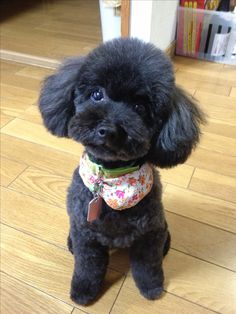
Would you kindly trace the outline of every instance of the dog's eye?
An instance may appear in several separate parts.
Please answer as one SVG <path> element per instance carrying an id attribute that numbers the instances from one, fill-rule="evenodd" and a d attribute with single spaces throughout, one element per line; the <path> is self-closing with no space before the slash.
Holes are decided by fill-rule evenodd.
<path id="1" fill-rule="evenodd" d="M 94 91 L 91 93 L 91 99 L 96 102 L 102 101 L 104 99 L 104 95 L 102 90 L 100 89 L 98 89 Z"/>
<path id="2" fill-rule="evenodd" d="M 136 104 L 134 107 L 134 110 L 140 114 L 144 114 L 146 110 L 144 105 L 140 104 Z"/>

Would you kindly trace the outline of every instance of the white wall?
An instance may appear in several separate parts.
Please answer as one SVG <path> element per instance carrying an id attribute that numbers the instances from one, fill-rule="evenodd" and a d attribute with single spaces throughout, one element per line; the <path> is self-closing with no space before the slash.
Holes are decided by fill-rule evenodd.
<path id="1" fill-rule="evenodd" d="M 137 37 L 146 41 L 149 41 L 153 43 L 158 47 L 164 50 L 174 41 L 175 37 L 176 23 L 177 9 L 179 0 L 131 0 L 131 14 L 130 35 L 133 37 Z"/>
<path id="2" fill-rule="evenodd" d="M 114 8 L 110 6 L 107 5 L 103 0 L 99 0 L 100 10 L 100 14 L 102 30 L 102 34 L 103 40 L 104 42 L 114 38 L 120 37 L 121 35 L 121 17 L 119 16 L 115 16 L 114 13 Z"/>
<path id="3" fill-rule="evenodd" d="M 137 37 L 145 41 L 154 43 L 158 47 L 164 50 L 168 48 L 175 38 L 176 23 L 177 9 L 179 0 L 131 0 L 130 32 L 131 37 Z M 100 11 L 102 23 L 103 41 L 118 37 L 120 36 L 120 17 L 114 16 L 113 8 L 109 7 L 101 0 L 100 0 Z"/>
<path id="4" fill-rule="evenodd" d="M 160 48 L 164 50 L 175 40 L 176 25 L 177 19 L 177 9 L 179 1 L 177 0 L 167 0 L 163 1 L 157 0 L 153 0 L 152 11 L 151 28 L 150 41 Z"/>
<path id="5" fill-rule="evenodd" d="M 130 34 L 132 37 L 136 37 L 141 39 L 145 41 L 150 41 L 151 28 L 152 18 L 152 10 L 153 0 L 131 0 L 131 4 L 130 23 Z"/>

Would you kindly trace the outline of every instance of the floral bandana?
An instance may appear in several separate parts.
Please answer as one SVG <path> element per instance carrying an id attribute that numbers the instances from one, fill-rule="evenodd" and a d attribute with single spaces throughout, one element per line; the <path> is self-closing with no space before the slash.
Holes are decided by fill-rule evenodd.
<path id="1" fill-rule="evenodd" d="M 153 184 L 153 169 L 147 162 L 140 167 L 138 166 L 134 167 L 111 169 L 106 169 L 90 160 L 87 154 L 84 153 L 80 161 L 79 173 L 85 185 L 94 195 L 101 196 L 110 207 L 116 210 L 121 210 L 135 206 L 139 202 L 150 192 Z"/>

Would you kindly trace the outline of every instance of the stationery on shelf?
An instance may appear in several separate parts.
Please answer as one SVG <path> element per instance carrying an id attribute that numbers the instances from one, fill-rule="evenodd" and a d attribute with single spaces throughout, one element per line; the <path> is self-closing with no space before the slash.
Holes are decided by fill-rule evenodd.
<path id="1" fill-rule="evenodd" d="M 197 58 L 206 58 L 210 60 L 221 60 L 225 57 L 229 58 L 230 57 L 235 59 L 236 33 L 236 14 L 226 13 L 228 11 L 233 9 L 232 4 L 234 0 L 180 0 L 180 6 L 178 20 L 176 52 L 179 54 Z M 223 10 L 222 14 L 218 10 Z M 217 13 L 213 13 L 212 11 L 218 11 Z"/>

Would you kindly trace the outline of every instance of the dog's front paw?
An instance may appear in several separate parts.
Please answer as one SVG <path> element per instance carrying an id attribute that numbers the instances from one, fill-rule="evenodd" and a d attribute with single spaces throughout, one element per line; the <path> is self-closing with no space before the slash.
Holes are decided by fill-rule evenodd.
<path id="1" fill-rule="evenodd" d="M 86 305 L 94 301 L 100 290 L 100 286 L 96 283 L 92 282 L 90 282 L 88 278 L 80 278 L 74 275 L 72 279 L 70 296 L 73 302 L 83 305 Z"/>
<path id="2" fill-rule="evenodd" d="M 160 298 L 163 292 L 163 288 L 162 286 L 158 287 L 158 286 L 154 288 L 151 288 L 145 287 L 139 288 L 141 294 L 146 298 L 150 300 L 154 300 Z"/>

